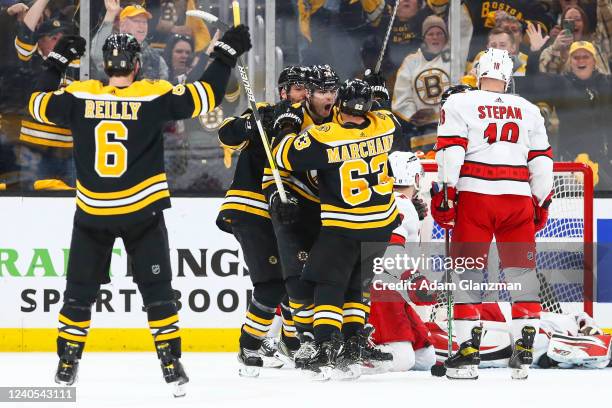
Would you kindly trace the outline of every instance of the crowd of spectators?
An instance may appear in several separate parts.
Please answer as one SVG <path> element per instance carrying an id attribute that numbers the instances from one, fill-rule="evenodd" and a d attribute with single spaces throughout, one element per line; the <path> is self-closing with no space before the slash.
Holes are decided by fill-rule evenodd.
<path id="1" fill-rule="evenodd" d="M 597 191 L 612 191 L 612 162 L 607 148 L 612 127 L 611 52 L 612 22 L 612 0 L 463 0 L 460 9 L 460 50 L 450 50 L 449 0 L 398 0 L 397 8 L 381 67 L 392 97 L 392 109 L 401 121 L 406 148 L 421 151 L 427 156 L 434 144 L 440 96 L 451 83 L 450 64 L 458 59 L 464 84 L 476 85 L 475 70 L 482 51 L 488 47 L 508 50 L 514 62 L 514 76 L 510 89 L 537 104 L 546 120 L 556 159 L 588 163 L 596 171 Z M 42 61 L 64 33 L 78 32 L 79 2 L 75 0 L 0 0 L 1 47 L 3 58 L 0 62 L 0 190 L 72 189 L 71 137 L 69 130 L 42 128 L 27 115 L 27 98 Z M 143 47 L 143 77 L 182 83 L 198 77 L 208 62 L 208 48 L 215 33 L 200 20 L 185 16 L 185 10 L 201 7 L 217 9 L 230 2 L 221 0 L 103 0 L 90 3 L 90 78 L 105 81 L 101 48 L 109 33 L 119 31 L 133 34 Z M 286 64 L 331 64 L 342 79 L 360 75 L 377 64 L 396 0 L 277 0 L 276 43 L 282 49 Z M 196 121 L 169 122 L 166 131 L 167 165 L 171 187 L 176 191 L 221 194 L 233 175 L 231 153 L 219 149 L 215 132 L 224 118 L 239 113 L 242 108 L 237 80 L 232 82 L 223 105 Z M 66 83 L 79 76 L 79 66 L 76 60 L 66 78 Z M 263 14 L 265 1 L 257 0 L 257 12 Z"/>

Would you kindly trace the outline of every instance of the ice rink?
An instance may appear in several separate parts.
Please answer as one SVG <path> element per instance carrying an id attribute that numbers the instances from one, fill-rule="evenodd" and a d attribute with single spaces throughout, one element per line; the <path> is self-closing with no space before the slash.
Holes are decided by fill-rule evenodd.
<path id="1" fill-rule="evenodd" d="M 187 407 L 199 408 L 234 407 L 239 408 L 268 407 L 321 407 L 330 408 L 369 407 L 383 408 L 394 407 L 470 407 L 515 408 L 548 407 L 609 406 L 609 387 L 612 382 L 612 369 L 596 370 L 532 370 L 528 381 L 511 381 L 509 369 L 481 369 L 479 381 L 450 381 L 444 378 L 434 378 L 427 372 L 394 373 L 376 376 L 364 376 L 355 381 L 331 381 L 323 383 L 312 382 L 299 372 L 287 369 L 275 370 L 263 370 L 257 379 L 240 378 L 237 373 L 237 362 L 233 353 L 184 353 L 183 361 L 191 380 L 188 385 L 186 397 L 178 399 L 172 397 L 170 388 L 163 382 L 157 360 L 153 353 L 91 353 L 85 354 L 81 363 L 76 403 L 0 403 L 0 407 L 78 407 L 87 408 L 138 407 L 148 408 Z M 51 353 L 1 353 L 1 369 L 0 386 L 55 386 L 52 379 L 56 366 L 56 356 Z"/>

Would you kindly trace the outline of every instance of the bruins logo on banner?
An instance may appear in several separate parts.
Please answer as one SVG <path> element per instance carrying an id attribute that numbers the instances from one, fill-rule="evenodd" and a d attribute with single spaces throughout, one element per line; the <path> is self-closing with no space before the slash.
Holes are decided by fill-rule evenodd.
<path id="1" fill-rule="evenodd" d="M 223 110 L 221 106 L 217 106 L 214 110 L 203 114 L 199 116 L 199 120 L 201 125 L 205 130 L 213 132 L 213 131 L 217 131 L 220 127 L 224 119 L 224 114 Z"/>
<path id="2" fill-rule="evenodd" d="M 431 68 L 423 71 L 416 76 L 414 89 L 422 102 L 428 105 L 438 105 L 440 101 L 442 93 L 450 86 L 450 79 L 448 74 L 443 70 L 436 68 Z"/>

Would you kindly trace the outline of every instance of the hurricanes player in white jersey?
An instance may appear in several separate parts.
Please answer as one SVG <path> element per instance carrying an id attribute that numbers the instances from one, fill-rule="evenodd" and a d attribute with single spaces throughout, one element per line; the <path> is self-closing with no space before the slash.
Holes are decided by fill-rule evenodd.
<path id="1" fill-rule="evenodd" d="M 516 290 L 509 290 L 512 300 L 512 332 L 514 340 L 513 354 L 510 360 L 513 379 L 527 379 L 528 368 L 532 361 L 533 340 L 537 330 L 541 306 L 539 300 L 539 283 L 535 271 L 535 233 L 545 225 L 552 196 L 553 178 L 552 150 L 548 141 L 543 119 L 537 107 L 519 96 L 505 93 L 512 76 L 512 60 L 505 50 L 489 49 L 481 57 L 478 68 L 478 90 L 453 94 L 446 101 L 441 109 L 436 150 L 439 184 L 432 186 L 432 216 L 443 228 L 452 229 L 451 257 L 486 260 L 491 241 L 495 237 L 507 283 L 513 283 Z M 459 352 L 445 362 L 448 378 L 477 378 L 479 361 L 481 294 L 476 290 L 457 290 L 454 295 L 455 301 L 454 312 L 457 341 L 462 343 Z M 482 279 L 482 270 L 475 269 L 454 275 L 455 283 L 461 280 L 479 283 Z M 447 189 L 441 188 L 445 181 Z"/>
<path id="2" fill-rule="evenodd" d="M 376 367 L 372 372 L 361 369 L 364 374 L 377 373 L 383 371 L 429 370 L 436 360 L 435 352 L 428 329 L 412 306 L 436 303 L 421 297 L 416 291 L 406 292 L 378 291 L 375 282 L 372 294 L 372 301 L 369 319 L 375 330 L 372 338 L 375 344 L 384 346 L 384 350 L 392 353 L 393 361 L 383 367 Z M 418 198 L 421 180 L 424 176 L 424 171 L 419 159 L 414 153 L 397 151 L 388 156 L 394 179 L 394 193 L 396 202 L 401 215 L 402 223 L 393 232 L 385 258 L 393 258 L 395 253 L 403 254 L 420 244 L 420 229 L 421 221 L 427 214 L 427 205 Z M 411 270 L 387 270 L 385 274 L 373 279 L 381 284 L 383 281 L 394 282 L 410 280 L 418 284 L 416 280 L 425 278 Z"/>

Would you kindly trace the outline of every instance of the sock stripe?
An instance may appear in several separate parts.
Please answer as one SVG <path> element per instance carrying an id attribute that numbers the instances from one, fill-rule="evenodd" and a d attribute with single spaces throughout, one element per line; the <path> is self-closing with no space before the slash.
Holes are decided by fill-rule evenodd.
<path id="1" fill-rule="evenodd" d="M 344 310 L 351 309 L 359 309 L 369 314 L 370 308 L 368 305 L 361 303 L 354 302 L 344 303 L 343 308 Z"/>
<path id="2" fill-rule="evenodd" d="M 175 314 L 171 316 L 163 319 L 157 320 L 153 320 L 148 322 L 150 328 L 162 328 L 165 326 L 171 325 L 177 323 L 178 323 L 179 319 L 177 314 Z"/>
<path id="3" fill-rule="evenodd" d="M 318 313 L 323 312 L 328 312 L 335 313 L 341 315 L 342 315 L 343 311 L 343 309 L 339 307 L 331 305 L 319 305 L 314 308 L 315 315 L 315 319 Z"/>
<path id="4" fill-rule="evenodd" d="M 178 329 L 174 331 L 166 334 L 155 335 L 154 338 L 156 342 L 169 340 L 177 338 L 181 337 L 180 336 L 180 329 L 179 331 Z"/>
<path id="5" fill-rule="evenodd" d="M 58 334 L 58 337 L 68 340 L 76 341 L 77 342 L 84 343 L 86 339 L 86 335 L 77 335 L 68 333 L 64 331 L 60 330 Z"/>
<path id="6" fill-rule="evenodd" d="M 58 320 L 62 323 L 66 325 L 73 326 L 85 329 L 88 329 L 90 326 L 91 320 L 76 322 L 78 321 L 74 321 L 60 313 L 59 316 Z"/>
<path id="7" fill-rule="evenodd" d="M 267 314 L 275 314 L 276 312 L 276 307 L 271 307 L 264 305 L 263 304 L 259 302 L 253 297 L 251 300 L 251 307 L 249 307 L 250 310 L 252 306 L 253 306 Z"/>
<path id="8" fill-rule="evenodd" d="M 342 328 L 342 322 L 334 319 L 320 318 L 322 319 L 316 319 L 313 323 L 313 327 L 316 327 L 320 325 L 330 325 L 340 329 Z"/>
<path id="9" fill-rule="evenodd" d="M 267 332 L 268 331 L 262 331 L 254 328 L 245 323 L 242 327 L 243 330 L 248 333 L 258 338 L 262 338 L 266 336 Z"/>
<path id="10" fill-rule="evenodd" d="M 273 320 L 273 317 L 269 319 L 267 319 L 257 316 L 250 311 L 248 311 L 246 315 L 247 320 L 250 320 L 254 322 L 259 324 L 268 326 L 272 324 Z"/>

